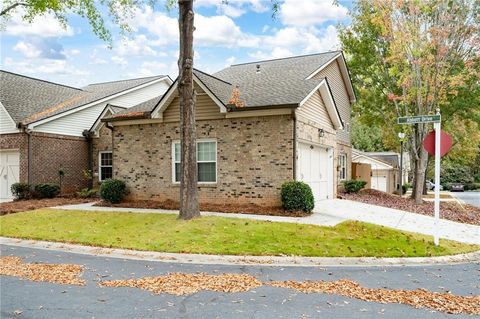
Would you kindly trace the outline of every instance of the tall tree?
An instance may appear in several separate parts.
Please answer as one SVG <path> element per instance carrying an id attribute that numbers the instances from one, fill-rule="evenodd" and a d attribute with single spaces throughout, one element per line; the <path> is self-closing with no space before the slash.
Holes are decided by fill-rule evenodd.
<path id="1" fill-rule="evenodd" d="M 357 107 L 361 113 L 387 125 L 392 125 L 396 117 L 435 113 L 436 109 L 441 109 L 444 113 L 443 122 L 459 106 L 451 102 L 457 99 L 462 92 L 472 90 L 478 85 L 479 43 L 479 2 L 463 0 L 454 1 L 444 0 L 405 1 L 399 0 L 359 0 L 352 12 L 352 26 L 340 28 L 340 37 L 345 51 L 350 60 L 351 71 L 354 75 L 353 80 L 359 89 L 360 100 Z M 412 127 L 405 128 L 409 134 L 410 153 L 414 164 L 414 179 L 415 187 L 412 196 L 420 203 L 427 168 L 428 156 L 422 144 L 430 125 L 418 124 Z M 465 108 L 462 115 L 468 117 L 478 111 L 477 105 L 473 105 L 470 109 Z"/>
<path id="2" fill-rule="evenodd" d="M 193 83 L 193 41 L 194 23 L 193 0 L 179 0 L 179 20 L 180 42 L 180 48 L 178 64 L 179 69 L 178 84 L 178 89 L 180 105 L 181 149 L 181 164 L 180 203 L 180 209 L 179 218 L 184 219 L 189 219 L 200 216 L 198 200 L 198 190 L 197 186 L 198 178 L 197 171 L 196 148 L 195 106 L 196 94 Z"/>

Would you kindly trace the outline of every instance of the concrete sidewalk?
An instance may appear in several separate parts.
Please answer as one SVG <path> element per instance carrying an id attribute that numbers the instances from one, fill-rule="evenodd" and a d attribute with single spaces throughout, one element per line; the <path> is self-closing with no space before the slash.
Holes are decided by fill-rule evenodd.
<path id="1" fill-rule="evenodd" d="M 323 226 L 333 226 L 346 220 L 355 220 L 384 226 L 400 230 L 418 233 L 428 235 L 433 235 L 434 226 L 434 218 L 427 216 L 384 207 L 361 203 L 353 201 L 336 199 L 317 202 L 313 215 L 306 217 L 288 217 L 242 214 L 219 213 L 213 212 L 201 212 L 205 216 L 218 216 L 230 218 L 237 218 L 279 222 L 283 222 L 307 224 Z M 480 226 L 465 224 L 441 219 L 438 226 L 440 238 L 449 239 L 465 243 L 476 244 L 480 244 Z M 54 207 L 59 209 L 97 211 L 113 211 L 143 213 L 163 213 L 167 214 L 178 213 L 178 211 L 172 210 L 127 208 L 107 207 L 93 206 L 93 203 L 80 204 Z"/>

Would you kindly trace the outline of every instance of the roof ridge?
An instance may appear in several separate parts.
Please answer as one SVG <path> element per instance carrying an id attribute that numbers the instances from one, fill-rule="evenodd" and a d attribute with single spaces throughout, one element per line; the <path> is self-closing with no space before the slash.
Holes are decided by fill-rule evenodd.
<path id="1" fill-rule="evenodd" d="M 296 58 L 307 57 L 311 56 L 320 55 L 332 53 L 339 53 L 343 51 L 341 50 L 333 50 L 335 51 L 330 51 L 318 53 L 308 54 L 291 56 L 289 57 L 279 58 L 262 60 L 249 62 L 234 64 L 230 65 L 230 67 L 243 65 L 259 63 L 266 62 L 276 61 L 281 60 L 292 59 Z"/>
<path id="2" fill-rule="evenodd" d="M 167 75 L 161 75 L 162 74 L 158 75 L 145 77 L 133 78 L 127 79 L 117 80 L 102 82 L 91 83 L 86 86 L 96 85 L 100 85 L 103 84 L 120 82 L 137 80 L 153 78 L 163 77 L 167 77 Z"/>
<path id="3" fill-rule="evenodd" d="M 81 91 L 85 91 L 81 88 L 79 88 L 67 85 L 54 82 L 45 80 L 43 79 L 36 78 L 29 76 L 4 70 L 0 70 L 0 72 L 2 72 L 29 79 L 55 85 L 66 87 L 72 89 L 73 89 Z"/>
<path id="4" fill-rule="evenodd" d="M 206 75 L 213 78 L 230 85 L 232 85 L 232 83 L 226 81 L 213 75 L 207 73 L 198 69 L 194 68 L 194 70 Z"/>

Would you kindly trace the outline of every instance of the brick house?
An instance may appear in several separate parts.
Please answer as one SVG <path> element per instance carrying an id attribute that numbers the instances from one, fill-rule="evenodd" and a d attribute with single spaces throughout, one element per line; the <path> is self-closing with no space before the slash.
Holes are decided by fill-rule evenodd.
<path id="1" fill-rule="evenodd" d="M 234 65 L 211 75 L 194 70 L 194 83 L 197 94 L 196 112 L 198 176 L 200 201 L 214 203 L 234 202 L 238 204 L 280 205 L 280 185 L 287 180 L 303 180 L 311 186 L 316 200 L 334 198 L 340 181 L 351 177 L 351 148 L 349 128 L 351 105 L 356 99 L 343 54 L 339 51 Z M 98 170 L 126 182 L 130 198 L 150 200 L 179 200 L 180 140 L 180 122 L 179 103 L 176 80 L 163 95 L 123 111 L 102 117 L 94 132 L 98 138 L 93 141 L 94 157 L 99 156 Z M 102 157 L 109 159 L 102 163 Z"/>
<path id="2" fill-rule="evenodd" d="M 164 93 L 173 81 L 167 76 L 162 76 L 92 84 L 82 88 L 71 87 L 0 70 L 0 201 L 11 200 L 10 185 L 16 182 L 27 182 L 31 184 L 48 183 L 59 183 L 58 169 L 63 169 L 65 173 L 62 183 L 62 192 L 69 193 L 88 186 L 88 182 L 84 177 L 83 171 L 92 167 L 91 149 L 94 137 L 88 134 L 101 115 L 115 113 Z"/>

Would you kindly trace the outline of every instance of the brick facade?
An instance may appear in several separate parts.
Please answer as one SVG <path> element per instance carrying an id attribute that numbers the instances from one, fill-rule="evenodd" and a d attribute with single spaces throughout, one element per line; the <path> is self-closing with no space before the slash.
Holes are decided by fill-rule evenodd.
<path id="1" fill-rule="evenodd" d="M 88 186 L 88 184 L 83 175 L 83 170 L 88 169 L 88 144 L 84 138 L 34 132 L 31 137 L 32 158 L 31 177 L 32 184 L 47 183 L 59 183 L 59 178 L 58 171 L 61 166 L 65 170 L 65 175 L 62 182 L 62 193 L 71 193 Z M 18 149 L 20 152 L 20 181 L 28 183 L 28 136 L 25 132 L 15 134 L 6 134 L 0 135 L 0 141 L 1 149 Z"/>
<path id="2" fill-rule="evenodd" d="M 236 204 L 280 205 L 280 186 L 284 181 L 293 179 L 293 121 L 290 115 L 197 121 L 197 138 L 217 139 L 217 184 L 199 185 L 199 193 L 200 201 L 221 204 L 234 200 Z M 163 123 L 155 124 L 114 126 L 114 140 L 113 163 L 114 177 L 126 182 L 130 198 L 152 200 L 179 200 L 179 185 L 172 182 L 172 142 L 179 139 L 179 123 Z"/>

